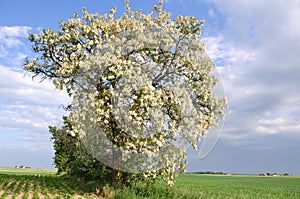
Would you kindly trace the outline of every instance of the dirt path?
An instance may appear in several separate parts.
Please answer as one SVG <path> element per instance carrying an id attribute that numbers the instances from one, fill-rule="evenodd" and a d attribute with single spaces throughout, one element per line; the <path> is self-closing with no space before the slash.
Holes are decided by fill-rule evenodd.
<path id="1" fill-rule="evenodd" d="M 33 199 L 34 197 L 33 198 L 34 194 L 33 195 L 34 182 L 32 181 L 30 181 L 30 184 L 28 194 L 28 199 Z"/>
<path id="2" fill-rule="evenodd" d="M 39 199 L 45 199 L 46 197 L 47 196 L 43 195 L 40 181 L 41 181 L 41 177 L 39 177 L 37 182 L 38 196 Z"/>
<path id="3" fill-rule="evenodd" d="M 0 183 L 0 196 L 4 193 L 3 184 L 5 183 Z"/>

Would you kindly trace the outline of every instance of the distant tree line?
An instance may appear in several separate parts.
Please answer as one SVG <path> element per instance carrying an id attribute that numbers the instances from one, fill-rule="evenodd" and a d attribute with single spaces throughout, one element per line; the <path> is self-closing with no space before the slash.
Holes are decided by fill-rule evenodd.
<path id="1" fill-rule="evenodd" d="M 281 174 L 275 173 L 271 173 L 267 172 L 268 173 L 260 173 L 259 176 L 289 176 L 291 175 L 287 173 Z"/>
<path id="2" fill-rule="evenodd" d="M 215 174 L 222 175 L 226 175 L 227 173 L 220 172 L 206 171 L 198 171 L 196 172 L 189 172 L 186 174 Z"/>
<path id="3" fill-rule="evenodd" d="M 211 174 L 224 175 L 228 175 L 229 173 L 220 172 L 208 171 L 197 171 L 195 172 L 187 172 L 187 174 Z M 290 174 L 288 173 L 280 174 L 276 173 L 272 173 L 268 172 L 266 173 L 260 173 L 259 176 L 290 176 Z"/>

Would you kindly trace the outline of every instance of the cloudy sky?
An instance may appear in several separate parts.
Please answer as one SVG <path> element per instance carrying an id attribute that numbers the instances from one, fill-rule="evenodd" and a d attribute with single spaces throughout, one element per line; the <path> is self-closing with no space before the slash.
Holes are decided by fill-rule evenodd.
<path id="1" fill-rule="evenodd" d="M 207 51 L 218 67 L 223 80 L 223 84 L 229 105 L 224 128 L 217 143 L 211 152 L 202 159 L 198 159 L 198 154 L 190 150 L 189 157 L 188 171 L 199 171 L 208 170 L 235 173 L 253 173 L 274 172 L 283 173 L 287 172 L 296 175 L 300 175 L 300 37 L 300 0 L 294 0 L 263 0 L 167 0 L 163 8 L 173 13 L 173 17 L 180 15 L 193 15 L 206 21 L 201 39 L 206 43 Z M 40 84 L 38 79 L 32 80 L 29 74 L 25 74 L 22 70 L 22 63 L 26 56 L 35 56 L 30 49 L 31 45 L 27 40 L 28 33 L 36 33 L 45 28 L 52 28 L 58 31 L 58 22 L 72 17 L 74 12 L 80 13 L 83 6 L 90 12 L 106 13 L 112 6 L 117 6 L 119 16 L 123 11 L 123 1 L 95 0 L 74 1 L 62 0 L 43 1 L 33 0 L 22 1 L 12 0 L 0 1 L 0 155 L 0 166 L 10 167 L 22 164 L 34 167 L 42 167 L 51 168 L 53 152 L 47 125 L 60 125 L 60 119 L 64 112 L 60 106 L 68 102 L 65 93 L 55 90 L 51 82 L 45 81 Z M 145 1 L 131 0 L 131 7 L 148 12 L 157 1 Z"/>

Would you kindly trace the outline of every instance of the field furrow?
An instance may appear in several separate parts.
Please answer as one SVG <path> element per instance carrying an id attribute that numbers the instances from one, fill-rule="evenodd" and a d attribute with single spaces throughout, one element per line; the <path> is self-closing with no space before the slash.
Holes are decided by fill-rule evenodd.
<path id="1" fill-rule="evenodd" d="M 22 199 L 23 196 L 25 192 L 26 182 L 25 178 L 24 180 L 23 178 L 22 183 L 20 183 L 21 187 L 19 191 L 20 192 L 15 192 L 14 199 Z"/>
<path id="2" fill-rule="evenodd" d="M 97 198 L 95 195 L 91 194 L 86 194 L 80 190 L 73 184 L 61 179 L 60 177 L 52 175 L 8 175 L 0 174 L 0 199 L 47 199 L 58 198 L 67 199 L 72 198 L 76 199 Z"/>
<path id="3" fill-rule="evenodd" d="M 4 193 L 0 196 L 0 199 L 5 199 L 10 197 L 11 193 L 13 193 L 13 192 L 16 187 L 15 187 L 17 183 L 17 180 L 16 182 L 13 178 L 13 180 L 10 180 L 7 185 L 6 185 L 4 189 Z"/>
<path id="4" fill-rule="evenodd" d="M 15 198 L 18 193 L 20 188 L 21 188 L 22 184 L 20 183 L 23 183 L 19 180 L 16 180 L 11 190 L 10 189 L 10 193 L 7 194 L 6 199 L 11 199 Z"/>
<path id="5" fill-rule="evenodd" d="M 21 179 L 18 183 L 17 187 L 16 188 L 12 194 L 11 198 L 14 199 L 20 194 L 23 187 L 24 187 L 24 183 L 25 179 Z"/>
<path id="6" fill-rule="evenodd" d="M 45 197 L 47 199 L 54 198 L 54 196 L 49 193 L 49 191 L 45 185 L 45 181 L 44 177 L 45 176 L 41 177 L 39 183 L 39 187 L 42 193 Z"/>
<path id="7" fill-rule="evenodd" d="M 30 181 L 29 183 L 28 198 L 24 198 L 27 199 L 34 199 L 34 181 Z"/>
<path id="8" fill-rule="evenodd" d="M 42 192 L 40 186 L 40 177 L 39 177 L 35 179 L 34 190 L 34 196 L 40 199 L 45 199 L 45 196 Z"/>

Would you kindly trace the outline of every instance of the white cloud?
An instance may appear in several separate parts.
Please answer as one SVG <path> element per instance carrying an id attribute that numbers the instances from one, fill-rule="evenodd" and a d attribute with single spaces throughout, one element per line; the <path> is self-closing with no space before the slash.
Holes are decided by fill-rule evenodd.
<path id="1" fill-rule="evenodd" d="M 66 102 L 66 93 L 56 90 L 51 81 L 44 81 L 40 83 L 38 77 L 33 80 L 30 75 L 23 72 L 18 72 L 14 71 L 10 68 L 0 65 L 0 73 L 2 74 L 2 78 L 0 80 L 0 88 L 2 96 L 3 95 L 7 97 L 0 99 L 1 104 L 21 103 L 22 102 L 29 103 L 37 105 L 52 106 L 55 104 L 59 105 L 62 103 Z"/>
<path id="2" fill-rule="evenodd" d="M 256 129 L 258 133 L 267 134 L 282 134 L 287 136 L 291 136 L 293 137 L 298 135 L 300 131 L 300 108 L 292 110 L 289 110 L 288 107 L 285 107 L 285 111 L 277 112 L 274 113 L 266 112 L 262 118 L 258 120 Z"/>
<path id="3" fill-rule="evenodd" d="M 3 76 L 0 80 L 0 128 L 6 128 L 15 129 L 23 133 L 23 136 L 16 136 L 16 139 L 25 141 L 27 147 L 39 149 L 38 144 L 42 147 L 45 143 L 49 143 L 49 138 L 48 125 L 58 125 L 62 115 L 66 114 L 64 110 L 58 107 L 63 104 L 67 104 L 70 100 L 66 93 L 66 92 L 55 90 L 55 89 L 51 81 L 46 81 L 39 83 L 38 79 L 34 81 L 29 76 L 19 72 L 14 71 L 10 68 L 6 67 L 0 65 L 0 72 Z"/>
<path id="4" fill-rule="evenodd" d="M 31 29 L 31 27 L 23 26 L 4 26 L 0 27 L 0 45 L 4 45 L 4 46 L 9 48 L 21 45 L 24 44 L 17 38 L 21 37 L 22 38 L 27 37 L 29 32 Z"/>
<path id="5" fill-rule="evenodd" d="M 261 145 L 264 141 L 269 149 L 276 149 L 284 137 L 286 143 L 290 143 L 290 145 L 281 145 L 286 152 L 293 146 L 296 147 L 294 140 L 300 140 L 299 132 L 300 128 L 299 124 L 300 112 L 299 104 L 300 98 L 300 67 L 300 24 L 298 20 L 300 17 L 300 1 L 228 1 L 230 0 L 220 1 L 213 0 L 211 1 L 226 18 L 225 21 L 225 27 L 215 35 L 203 37 L 203 40 L 207 47 L 207 53 L 215 60 L 217 65 L 224 66 L 221 71 L 230 108 L 227 115 L 225 129 L 221 137 L 232 144 L 252 148 L 261 149 Z M 268 136 L 276 136 L 271 144 L 267 140 Z"/>
<path id="6" fill-rule="evenodd" d="M 3 45 L 0 45 L 0 58 L 4 58 L 8 55 L 8 51 L 6 49 Z"/>
<path id="7" fill-rule="evenodd" d="M 19 67 L 23 64 L 24 60 L 24 58 L 30 55 L 32 51 L 30 48 L 28 37 L 29 34 L 32 30 L 32 28 L 27 26 L 0 26 L 0 64 L 12 67 Z"/>
<path id="8" fill-rule="evenodd" d="M 11 37 L 24 37 L 28 35 L 28 33 L 31 29 L 31 27 L 25 26 L 4 26 L 0 27 L 0 38 Z"/>
<path id="9" fill-rule="evenodd" d="M 230 43 L 225 41 L 224 36 L 220 35 L 217 36 L 205 37 L 202 38 L 202 40 L 206 46 L 206 52 L 215 62 L 217 66 L 232 65 L 232 64 L 243 63 L 249 62 L 254 57 L 255 53 L 256 52 L 253 52 L 242 49 L 237 48 Z"/>
<path id="10" fill-rule="evenodd" d="M 2 26 L 0 29 L 0 72 L 1 76 L 0 81 L 0 138 L 1 151 L 5 151 L 0 156 L 3 167 L 3 162 L 9 166 L 14 166 L 20 164 L 25 164 L 36 167 L 49 167 L 53 153 L 52 145 L 50 141 L 50 134 L 48 131 L 48 125 L 58 125 L 61 120 L 61 115 L 66 114 L 59 106 L 64 103 L 67 103 L 68 99 L 66 93 L 55 90 L 51 82 L 47 81 L 39 83 L 38 77 L 34 82 L 30 76 L 25 74 L 21 66 L 25 57 L 31 55 L 30 45 L 28 41 L 28 35 L 32 28 L 25 26 Z"/>

